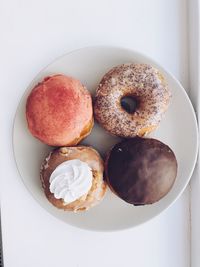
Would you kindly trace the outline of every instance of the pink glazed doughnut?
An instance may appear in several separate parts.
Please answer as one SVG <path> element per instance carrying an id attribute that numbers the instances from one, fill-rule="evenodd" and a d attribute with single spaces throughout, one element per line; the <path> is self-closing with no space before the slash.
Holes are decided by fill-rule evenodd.
<path id="1" fill-rule="evenodd" d="M 91 96 L 87 89 L 77 80 L 73 78 L 59 74 L 53 76 L 44 78 L 44 80 L 35 86 L 28 97 L 26 105 L 26 116 L 29 129 L 33 136 L 45 143 L 52 146 L 62 146 L 75 145 L 81 141 L 85 137 L 89 134 L 93 126 L 93 113 Z"/>

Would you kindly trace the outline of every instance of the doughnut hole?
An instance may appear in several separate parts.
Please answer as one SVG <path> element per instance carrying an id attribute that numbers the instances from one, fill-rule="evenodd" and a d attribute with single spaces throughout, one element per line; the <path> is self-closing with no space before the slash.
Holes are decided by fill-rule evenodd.
<path id="1" fill-rule="evenodd" d="M 137 108 L 138 110 L 139 104 L 139 99 L 136 97 L 132 95 L 127 95 L 123 96 L 120 100 L 120 102 L 122 109 L 126 111 L 127 113 L 132 114 L 136 111 Z"/>

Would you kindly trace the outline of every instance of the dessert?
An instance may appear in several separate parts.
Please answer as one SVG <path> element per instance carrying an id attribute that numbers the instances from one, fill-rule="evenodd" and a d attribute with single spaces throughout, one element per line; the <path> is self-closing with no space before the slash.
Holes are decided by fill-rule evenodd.
<path id="1" fill-rule="evenodd" d="M 26 116 L 29 129 L 33 136 L 45 143 L 52 146 L 56 146 L 75 145 L 90 133 L 93 125 L 93 118 L 92 101 L 91 96 L 87 89 L 78 80 L 64 75 L 59 74 L 44 78 L 44 80 L 35 86 L 28 97 L 26 105 Z"/>
<path id="2" fill-rule="evenodd" d="M 84 146 L 78 146 L 76 147 L 62 147 L 52 151 L 43 162 L 41 169 L 41 175 L 40 175 L 44 191 L 47 198 L 53 205 L 60 209 L 68 211 L 77 211 L 86 210 L 98 204 L 102 199 L 106 191 L 106 184 L 103 178 L 103 162 L 97 151 L 90 147 Z"/>
<path id="3" fill-rule="evenodd" d="M 128 138 L 138 136 L 143 136 L 151 132 L 156 129 L 165 111 L 167 110 L 171 96 L 170 92 L 165 79 L 159 70 L 148 64 L 136 64 L 131 63 L 119 65 L 113 68 L 107 73 L 103 77 L 97 89 L 96 94 L 94 108 L 95 119 L 111 134 Z"/>
<path id="4" fill-rule="evenodd" d="M 158 201 L 168 193 L 172 187 L 176 178 L 177 172 L 177 160 L 172 150 L 165 144 L 155 139 L 135 137 L 136 138 L 125 140 L 115 145 L 109 153 L 106 162 L 106 177 L 108 185 L 114 193 L 128 203 L 135 205 L 140 205 L 151 204 Z"/>

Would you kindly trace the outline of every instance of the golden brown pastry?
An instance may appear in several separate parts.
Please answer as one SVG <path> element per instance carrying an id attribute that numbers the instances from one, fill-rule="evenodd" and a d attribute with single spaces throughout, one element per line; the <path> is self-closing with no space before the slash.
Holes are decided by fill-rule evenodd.
<path id="1" fill-rule="evenodd" d="M 43 189 L 48 200 L 56 207 L 68 211 L 75 211 L 86 210 L 98 204 L 102 199 L 106 191 L 106 184 L 103 179 L 103 170 L 104 172 L 103 162 L 97 151 L 90 147 L 84 146 L 78 146 L 76 147 L 61 147 L 51 152 L 44 161 L 41 168 L 41 178 Z"/>

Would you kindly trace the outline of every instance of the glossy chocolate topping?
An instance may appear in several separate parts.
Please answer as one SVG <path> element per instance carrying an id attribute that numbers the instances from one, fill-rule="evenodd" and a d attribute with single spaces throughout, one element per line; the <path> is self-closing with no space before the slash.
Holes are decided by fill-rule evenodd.
<path id="1" fill-rule="evenodd" d="M 174 183 L 177 173 L 177 163 L 176 158 L 172 150 L 165 144 L 155 139 L 141 138 L 137 137 L 132 139 L 128 139 L 115 145 L 108 156 L 107 161 L 106 171 L 108 183 L 113 191 L 120 197 L 127 202 L 136 205 L 150 204 L 156 202 L 168 193 Z"/>

